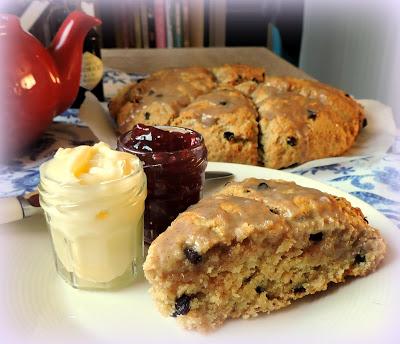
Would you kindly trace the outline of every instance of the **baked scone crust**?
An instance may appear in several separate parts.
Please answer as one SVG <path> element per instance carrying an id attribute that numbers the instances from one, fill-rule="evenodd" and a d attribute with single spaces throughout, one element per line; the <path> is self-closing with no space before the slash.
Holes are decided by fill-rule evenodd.
<path id="1" fill-rule="evenodd" d="M 111 114 L 115 119 L 119 116 L 123 116 L 122 114 L 120 115 L 121 110 L 128 101 L 129 103 L 130 97 L 130 92 L 133 87 L 135 87 L 136 83 L 137 82 L 133 82 L 132 84 L 126 85 L 119 90 L 109 103 L 109 109 Z"/>
<path id="2" fill-rule="evenodd" d="M 271 168 L 282 168 L 312 160 L 332 156 L 337 156 L 343 154 L 353 145 L 362 125 L 364 114 L 362 107 L 349 96 L 342 91 L 315 81 L 284 77 L 267 77 L 264 83 L 258 86 L 251 95 L 258 109 L 261 135 L 260 143 L 264 159 L 264 165 Z"/>
<path id="3" fill-rule="evenodd" d="M 211 69 L 216 78 L 218 83 L 223 86 L 232 86 L 238 90 L 246 95 L 250 95 L 256 88 L 258 84 L 263 82 L 265 78 L 265 69 L 261 67 L 255 67 L 247 65 L 241 64 L 226 64 L 222 66 L 215 67 Z"/>
<path id="4" fill-rule="evenodd" d="M 241 182 L 232 182 L 215 195 L 202 200 L 180 215 L 151 245 L 144 266 L 145 276 L 151 284 L 151 293 L 160 312 L 166 316 L 174 316 L 186 329 L 207 330 L 220 326 L 227 318 L 247 318 L 256 316 L 261 312 L 270 312 L 289 305 L 293 300 L 327 289 L 329 283 L 343 282 L 348 276 L 363 276 L 375 270 L 384 257 L 386 246 L 378 230 L 370 227 L 360 209 L 352 207 L 348 201 L 313 189 L 302 187 L 291 182 L 250 178 Z"/>
<path id="5" fill-rule="evenodd" d="M 260 83 L 264 81 L 265 75 L 265 69 L 261 67 L 253 67 L 248 65 L 240 64 L 226 64 L 222 66 L 215 67 L 211 69 L 217 80 L 220 84 L 233 86 L 238 85 L 244 82 L 249 81 Z"/>
<path id="6" fill-rule="evenodd" d="M 125 94 L 121 94 L 116 99 L 111 101 L 109 106 L 112 115 L 116 116 L 119 130 L 122 133 L 129 131 L 135 124 L 142 123 L 148 125 L 169 125 L 172 119 L 177 116 L 181 108 L 185 107 L 198 96 L 211 90 L 216 86 L 213 75 L 207 69 L 200 67 L 190 67 L 186 68 L 177 68 L 161 70 L 152 74 L 149 78 L 145 79 L 129 88 L 124 89 Z M 120 98 L 128 99 L 118 111 L 118 107 L 121 103 Z"/>
<path id="7" fill-rule="evenodd" d="M 217 67 L 209 69 L 196 67 L 165 69 L 154 73 L 140 82 L 124 87 L 109 104 L 111 114 L 115 117 L 120 134 L 130 130 L 135 124 L 142 123 L 148 125 L 172 125 L 185 126 L 198 131 L 206 136 L 206 145 L 210 154 L 210 160 L 262 165 L 272 168 L 285 168 L 311 160 L 341 155 L 353 145 L 361 129 L 366 123 L 363 107 L 343 91 L 316 81 L 299 79 L 290 77 L 266 76 L 263 68 L 237 64 Z M 235 107 L 230 119 L 224 107 L 215 107 L 212 117 L 223 125 L 207 126 L 196 121 L 199 111 L 211 108 L 206 103 L 207 94 L 212 98 L 217 89 L 229 89 L 238 91 L 252 102 L 258 127 L 255 131 L 253 121 L 248 120 L 248 111 L 239 110 Z M 231 128 L 228 132 L 239 135 L 241 141 L 221 141 L 220 131 L 225 127 Z M 259 154 L 253 153 L 255 144 Z"/>
<path id="8" fill-rule="evenodd" d="M 171 121 L 172 126 L 187 127 L 199 132 L 203 135 L 208 152 L 208 161 L 220 161 L 242 163 L 246 164 L 257 165 L 258 159 L 257 140 L 258 136 L 257 113 L 251 100 L 240 92 L 232 88 L 224 88 L 216 89 L 206 94 L 200 96 L 188 106 L 180 111 L 180 115 Z"/>

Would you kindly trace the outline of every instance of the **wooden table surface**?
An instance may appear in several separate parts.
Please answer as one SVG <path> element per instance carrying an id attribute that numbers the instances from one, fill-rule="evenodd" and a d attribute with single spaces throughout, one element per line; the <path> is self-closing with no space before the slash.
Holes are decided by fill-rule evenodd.
<path id="1" fill-rule="evenodd" d="M 139 72 L 148 73 L 156 71 L 163 68 L 192 66 L 197 65 L 207 67 L 211 67 L 228 63 L 242 63 L 266 68 L 267 74 L 274 75 L 286 75 L 310 79 L 311 77 L 301 70 L 292 65 L 276 55 L 266 48 L 260 47 L 241 47 L 225 48 L 188 48 L 166 49 L 102 49 L 102 56 L 104 63 L 107 67 L 114 68 L 127 72 Z"/>

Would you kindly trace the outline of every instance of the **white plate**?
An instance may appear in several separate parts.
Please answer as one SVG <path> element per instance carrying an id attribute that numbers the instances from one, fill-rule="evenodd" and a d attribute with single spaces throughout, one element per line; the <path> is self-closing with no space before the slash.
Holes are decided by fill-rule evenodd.
<path id="1" fill-rule="evenodd" d="M 276 178 L 294 181 L 303 186 L 314 187 L 326 192 L 345 197 L 356 207 L 360 207 L 372 225 L 380 229 L 389 247 L 386 259 L 376 272 L 366 277 L 357 279 L 314 296 L 307 297 L 280 311 L 250 320 L 230 320 L 220 329 L 207 335 L 186 331 L 177 326 L 173 318 L 164 318 L 156 310 L 147 292 L 148 284 L 144 281 L 124 290 L 112 292 L 92 292 L 76 290 L 65 284 L 56 274 L 47 231 L 42 217 L 38 216 L 0 227 L 0 334 L 1 342 L 49 342 L 90 343 L 94 342 L 109 343 L 151 343 L 155 342 L 172 343 L 248 343 L 359 343 L 395 343 L 399 337 L 398 320 L 400 316 L 400 261 L 398 256 L 400 251 L 400 234 L 389 220 L 365 203 L 336 189 L 306 178 L 280 171 L 234 164 L 210 163 L 208 169 L 230 171 L 240 180 L 247 177 Z M 209 186 L 207 192 L 217 186 Z"/>

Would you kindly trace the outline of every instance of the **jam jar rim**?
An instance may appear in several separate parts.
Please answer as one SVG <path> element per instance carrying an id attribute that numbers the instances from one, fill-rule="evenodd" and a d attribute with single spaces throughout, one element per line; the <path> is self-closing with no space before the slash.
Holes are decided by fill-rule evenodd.
<path id="1" fill-rule="evenodd" d="M 178 153 L 190 150 L 194 150 L 201 147 L 205 147 L 204 138 L 202 134 L 194 130 L 189 128 L 176 126 L 160 125 L 154 125 L 153 127 L 163 130 L 165 128 L 176 128 L 185 130 L 195 134 L 201 139 L 199 141 L 196 145 L 178 150 L 172 151 L 155 151 L 157 152 L 149 151 L 147 152 L 133 149 L 128 147 L 122 140 L 129 134 L 132 132 L 132 129 L 118 136 L 117 143 L 117 149 L 121 147 L 124 151 L 135 154 L 147 155 L 152 154 L 178 154 Z"/>

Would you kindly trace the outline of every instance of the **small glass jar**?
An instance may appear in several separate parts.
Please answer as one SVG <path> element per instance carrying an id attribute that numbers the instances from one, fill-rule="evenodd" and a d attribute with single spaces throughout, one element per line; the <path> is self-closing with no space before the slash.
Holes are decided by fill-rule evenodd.
<path id="1" fill-rule="evenodd" d="M 156 126 L 157 129 L 173 132 L 182 132 L 189 133 L 195 137 L 191 147 L 175 151 L 159 151 L 153 152 L 138 150 L 127 144 L 131 135 L 131 130 L 120 136 L 118 140 L 118 150 L 135 154 L 143 163 L 144 170 L 147 177 L 148 189 L 148 195 L 146 199 L 144 222 L 144 239 L 147 244 L 151 244 L 154 239 L 168 227 L 178 214 L 184 211 L 190 206 L 198 202 L 201 198 L 205 177 L 205 171 L 207 164 L 207 152 L 202 135 L 192 130 L 184 128 L 167 126 Z"/>
<path id="2" fill-rule="evenodd" d="M 89 185 L 64 185 L 52 179 L 41 171 L 39 189 L 40 204 L 44 211 L 46 220 L 51 237 L 57 272 L 66 282 L 78 289 L 111 289 L 123 287 L 131 283 L 142 275 L 143 253 L 143 223 L 144 205 L 147 192 L 145 175 L 142 168 L 131 174 L 116 180 L 105 181 Z"/>

